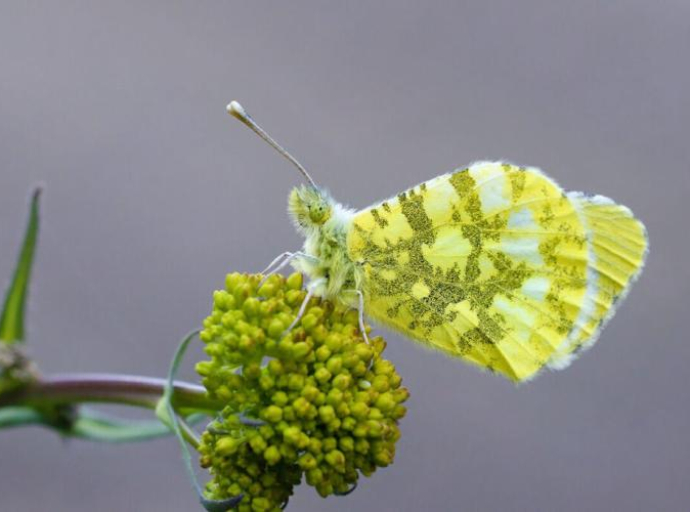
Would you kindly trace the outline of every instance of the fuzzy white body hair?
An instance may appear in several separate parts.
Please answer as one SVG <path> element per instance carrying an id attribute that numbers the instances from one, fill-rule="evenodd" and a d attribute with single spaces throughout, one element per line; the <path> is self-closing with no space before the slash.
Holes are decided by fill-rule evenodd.
<path id="1" fill-rule="evenodd" d="M 307 276 L 310 283 L 308 287 L 314 295 L 328 299 L 337 299 L 348 305 L 354 306 L 357 302 L 357 291 L 360 280 L 355 263 L 349 258 L 347 250 L 347 235 L 351 228 L 356 211 L 345 207 L 334 200 L 324 191 L 317 189 L 295 189 L 291 195 L 288 210 L 297 228 L 305 237 L 302 251 L 306 256 L 297 256 L 291 262 L 293 268 Z M 308 214 L 315 208 L 322 209 L 327 208 L 324 222 L 313 221 Z"/>

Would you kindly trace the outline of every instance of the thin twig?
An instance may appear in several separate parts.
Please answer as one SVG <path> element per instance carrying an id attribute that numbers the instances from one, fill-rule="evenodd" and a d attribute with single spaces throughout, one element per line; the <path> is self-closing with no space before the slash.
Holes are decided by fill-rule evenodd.
<path id="1" fill-rule="evenodd" d="M 154 408 L 163 394 L 166 381 L 163 379 L 131 375 L 86 373 L 84 374 L 67 374 L 44 377 L 19 389 L 0 397 L 0 407 L 10 405 L 38 405 L 92 403 L 109 403 Z M 174 387 L 173 404 L 177 410 L 209 411 L 215 413 L 223 406 L 208 397 L 205 389 L 201 386 L 184 382 L 176 381 Z"/>

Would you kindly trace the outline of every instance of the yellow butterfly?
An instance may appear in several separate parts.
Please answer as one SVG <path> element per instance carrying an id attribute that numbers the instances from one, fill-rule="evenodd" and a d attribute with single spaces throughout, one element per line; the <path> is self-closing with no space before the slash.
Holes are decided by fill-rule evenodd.
<path id="1" fill-rule="evenodd" d="M 644 265 L 648 244 L 645 227 L 627 208 L 607 198 L 564 191 L 539 169 L 502 162 L 479 162 L 428 181 L 358 213 L 341 205 L 315 184 L 304 168 L 261 129 L 237 102 L 231 102 L 227 109 L 298 167 L 308 184 L 294 188 L 289 195 L 289 213 L 305 240 L 303 251 L 281 255 L 266 269 L 276 271 L 289 262 L 309 278 L 308 298 L 313 295 L 343 302 L 359 309 L 362 328 L 362 313 L 418 342 L 519 382 L 530 379 L 545 367 L 560 369 L 566 367 L 578 352 L 591 346 Z"/>

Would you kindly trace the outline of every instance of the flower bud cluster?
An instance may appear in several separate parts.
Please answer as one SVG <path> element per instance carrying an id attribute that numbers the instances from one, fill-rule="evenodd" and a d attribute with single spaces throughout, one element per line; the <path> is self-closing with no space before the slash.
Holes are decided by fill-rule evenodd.
<path id="1" fill-rule="evenodd" d="M 201 337 L 210 360 L 198 363 L 196 367 L 210 396 L 227 404 L 216 421 L 212 422 L 202 436 L 200 449 L 202 466 L 209 469 L 213 477 L 207 488 L 208 498 L 220 499 L 241 494 L 245 496 L 238 507 L 241 512 L 281 510 L 304 475 L 307 482 L 323 497 L 350 492 L 356 484 L 360 474 L 368 476 L 393 462 L 396 442 L 400 436 L 398 421 L 406 414 L 404 403 L 408 395 L 394 366 L 382 357 L 386 342 L 375 336 L 368 345 L 360 335 L 357 311 L 312 297 L 299 322 L 288 332 L 305 297 L 300 273 L 287 277 L 272 275 L 260 286 L 262 275 L 241 275 L 236 273 L 226 276 L 226 290 L 215 292 L 213 311 L 205 321 Z"/>

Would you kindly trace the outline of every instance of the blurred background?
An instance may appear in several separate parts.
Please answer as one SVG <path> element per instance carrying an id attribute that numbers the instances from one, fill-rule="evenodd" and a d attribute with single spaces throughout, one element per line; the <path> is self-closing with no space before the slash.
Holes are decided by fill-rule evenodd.
<path id="1" fill-rule="evenodd" d="M 104 371 L 163 376 L 180 337 L 198 324 L 210 310 L 211 296 L 229 271 L 259 271 L 278 254 L 302 244 L 285 214 L 287 192 L 301 180 L 293 168 L 225 112 L 225 104 L 236 98 L 341 201 L 359 209 L 427 179 L 479 159 L 505 159 L 543 168 L 567 189 L 601 193 L 631 207 L 648 226 L 652 248 L 645 273 L 596 346 L 564 372 L 546 374 L 521 387 L 419 348 L 390 332 L 388 353 L 412 393 L 395 464 L 365 481 L 347 498 L 320 499 L 311 487 L 299 486 L 288 510 L 315 511 L 476 511 L 687 510 L 690 502 L 690 443 L 688 301 L 689 292 L 690 104 L 690 2 L 609 1 L 323 2 L 78 1 L 0 2 L 0 276 L 9 279 L 23 230 L 29 192 L 36 182 L 45 183 L 44 217 L 29 313 L 29 347 L 45 372 Z M 0 432 L 0 509 L 4 511 L 199 511 L 174 439 L 118 447 L 63 440 L 41 428 Z M 194 379 L 191 362 L 182 377 Z"/>

